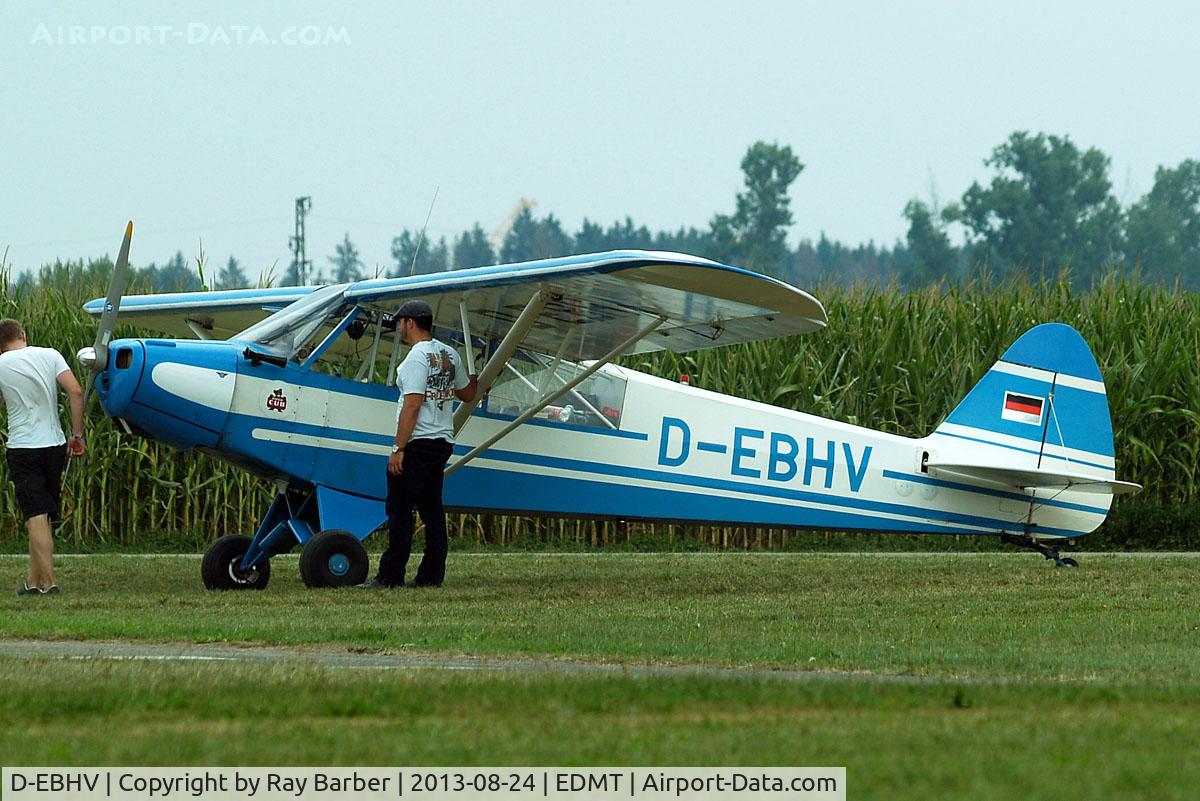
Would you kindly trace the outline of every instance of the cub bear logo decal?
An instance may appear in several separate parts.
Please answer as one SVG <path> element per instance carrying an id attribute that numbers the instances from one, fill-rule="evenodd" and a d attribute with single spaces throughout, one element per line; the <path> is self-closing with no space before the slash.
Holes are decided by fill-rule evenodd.
<path id="1" fill-rule="evenodd" d="M 282 412 L 286 409 L 287 404 L 287 400 L 281 388 L 277 388 L 273 392 L 266 400 L 266 406 L 268 410 L 272 410 Z"/>

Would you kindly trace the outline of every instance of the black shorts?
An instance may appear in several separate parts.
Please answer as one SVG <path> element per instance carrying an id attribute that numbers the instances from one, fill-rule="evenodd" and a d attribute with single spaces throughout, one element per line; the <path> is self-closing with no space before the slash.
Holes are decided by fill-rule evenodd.
<path id="1" fill-rule="evenodd" d="M 26 520 L 47 513 L 53 523 L 59 520 L 62 478 L 66 460 L 66 445 L 59 445 L 43 448 L 29 448 L 7 449 L 6 456 L 17 502 Z"/>

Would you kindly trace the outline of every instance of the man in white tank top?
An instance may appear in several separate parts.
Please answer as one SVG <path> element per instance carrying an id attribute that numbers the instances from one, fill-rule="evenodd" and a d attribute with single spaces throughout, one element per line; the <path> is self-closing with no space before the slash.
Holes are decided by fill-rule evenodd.
<path id="1" fill-rule="evenodd" d="M 67 456 L 78 457 L 85 452 L 83 433 L 83 393 L 77 380 L 60 353 L 53 349 L 28 345 L 26 333 L 20 322 L 12 319 L 0 320 L 0 397 L 8 413 L 6 457 L 18 504 L 25 518 L 29 536 L 30 568 L 28 579 L 17 594 L 27 596 L 59 593 L 54 574 L 52 528 L 59 516 L 61 496 L 61 479 Z M 58 393 L 60 389 L 69 394 L 73 435 L 68 441 L 64 435 L 59 417 Z"/>

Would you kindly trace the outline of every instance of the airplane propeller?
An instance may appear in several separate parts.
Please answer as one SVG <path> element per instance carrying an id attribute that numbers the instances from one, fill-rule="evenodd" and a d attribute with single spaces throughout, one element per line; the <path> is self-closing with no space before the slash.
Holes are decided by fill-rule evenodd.
<path id="1" fill-rule="evenodd" d="M 93 345 L 81 349 L 77 354 L 77 359 L 88 371 L 84 394 L 84 408 L 86 412 L 96 376 L 108 366 L 108 348 L 117 320 L 121 299 L 127 283 L 128 265 L 128 257 L 133 228 L 133 223 L 129 220 L 110 280 L 108 291 Z"/>

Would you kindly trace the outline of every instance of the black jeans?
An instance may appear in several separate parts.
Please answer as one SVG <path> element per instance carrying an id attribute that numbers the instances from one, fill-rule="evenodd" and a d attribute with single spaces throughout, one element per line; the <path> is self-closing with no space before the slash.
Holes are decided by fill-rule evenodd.
<path id="1" fill-rule="evenodd" d="M 398 477 L 388 474 L 386 508 L 389 525 L 389 546 L 380 559 L 378 579 L 386 585 L 403 585 L 407 565 L 411 551 L 414 532 L 413 509 L 417 510 L 425 527 L 425 551 L 414 578 L 417 585 L 440 585 L 444 578 L 448 544 L 442 495 L 444 470 L 452 451 L 452 443 L 439 439 L 412 439 L 405 448 L 402 474 Z"/>

